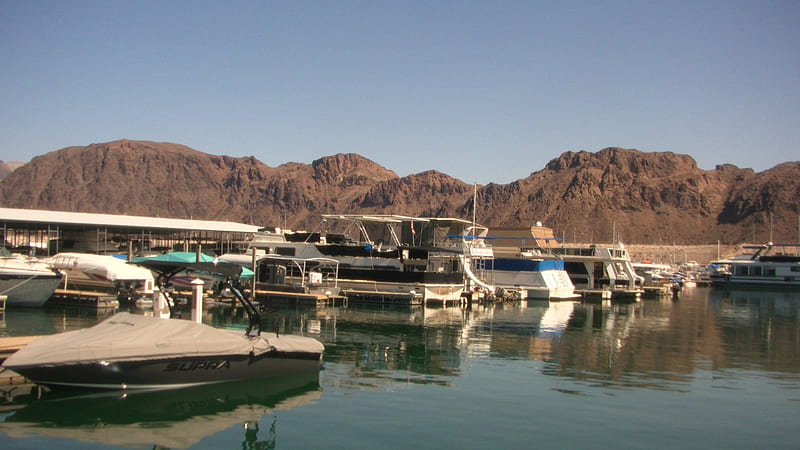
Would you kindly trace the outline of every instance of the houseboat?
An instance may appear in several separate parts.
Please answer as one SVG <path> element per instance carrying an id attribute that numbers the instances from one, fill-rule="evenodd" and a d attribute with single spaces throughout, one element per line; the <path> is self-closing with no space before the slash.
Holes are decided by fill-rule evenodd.
<path id="1" fill-rule="evenodd" d="M 554 253 L 560 256 L 564 261 L 565 268 L 569 275 L 577 291 L 588 297 L 598 296 L 604 299 L 638 299 L 643 292 L 643 277 L 637 275 L 634 269 L 628 252 L 622 244 L 617 245 L 561 246 L 554 249 Z"/>
<path id="2" fill-rule="evenodd" d="M 491 243 L 493 250 L 493 258 L 487 262 L 490 275 L 488 280 L 498 288 L 518 292 L 521 298 L 536 300 L 569 300 L 579 297 L 565 268 L 564 259 L 552 252 L 552 248 L 557 245 L 557 241 L 553 236 L 552 230 L 538 224 L 532 227 L 491 227 L 486 238 Z"/>
<path id="3" fill-rule="evenodd" d="M 549 278 L 563 295 L 569 295 L 571 286 L 573 293 L 585 297 L 598 297 L 604 299 L 638 298 L 642 292 L 643 279 L 635 273 L 629 254 L 623 245 L 611 246 L 566 246 L 562 240 L 555 237 L 552 229 L 537 222 L 534 226 L 527 228 L 490 228 L 489 235 L 495 251 L 495 259 L 501 261 L 501 265 L 496 265 L 495 275 L 507 276 L 500 269 L 519 269 L 519 264 L 506 266 L 507 254 L 503 252 L 503 248 L 516 247 L 520 252 L 517 258 L 526 257 L 532 262 L 525 263 L 533 269 L 533 261 L 540 259 L 535 269 Z"/>
<path id="4" fill-rule="evenodd" d="M 709 266 L 709 277 L 713 286 L 740 286 L 800 288 L 800 255 L 786 253 L 787 248 L 800 248 L 799 244 L 778 244 L 768 243 L 763 245 L 753 246 L 745 246 L 744 248 L 754 250 L 753 254 L 747 254 L 712 262 Z"/>
<path id="5" fill-rule="evenodd" d="M 482 240 L 469 238 L 475 235 L 471 223 L 465 220 L 448 218 L 424 218 L 393 215 L 323 215 L 322 230 L 312 232 L 294 232 L 277 228 L 267 228 L 260 230 L 249 244 L 245 257 L 225 254 L 220 258 L 233 262 L 250 259 L 256 261 L 275 255 L 306 261 L 319 260 L 334 260 L 338 265 L 338 289 L 350 300 L 418 305 L 432 303 L 450 304 L 462 301 L 462 297 L 472 293 L 464 281 L 470 279 L 468 266 L 475 251 L 470 249 L 482 246 Z"/>

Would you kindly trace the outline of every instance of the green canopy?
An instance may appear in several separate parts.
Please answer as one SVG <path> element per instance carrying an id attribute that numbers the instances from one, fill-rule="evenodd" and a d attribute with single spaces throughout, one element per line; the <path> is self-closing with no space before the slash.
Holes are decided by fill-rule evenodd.
<path id="1" fill-rule="evenodd" d="M 132 259 L 131 262 L 136 263 L 144 261 L 156 261 L 173 262 L 184 263 L 207 262 L 213 262 L 214 258 L 208 255 L 201 253 L 199 262 L 197 259 L 197 253 L 193 252 L 171 252 L 153 256 L 136 257 Z"/>
<path id="2" fill-rule="evenodd" d="M 212 263 L 216 260 L 214 257 L 201 253 L 199 262 L 197 259 L 197 253 L 193 252 L 170 252 L 154 256 L 136 257 L 130 261 L 135 264 L 143 262 L 152 261 L 183 263 L 189 264 L 198 262 L 205 263 Z M 252 278 L 254 275 L 253 271 L 246 267 L 242 267 L 240 278 Z"/>

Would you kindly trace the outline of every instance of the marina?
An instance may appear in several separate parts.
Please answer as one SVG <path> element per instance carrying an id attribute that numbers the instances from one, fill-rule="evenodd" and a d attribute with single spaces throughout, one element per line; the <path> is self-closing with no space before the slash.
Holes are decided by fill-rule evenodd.
<path id="1" fill-rule="evenodd" d="M 112 256 L 65 251 L 49 257 L 50 272 L 62 276 L 43 308 L 7 307 L 0 321 L 0 351 L 8 363 L 0 373 L 5 398 L 0 403 L 0 445 L 68 448 L 74 445 L 197 448 L 273 446 L 279 439 L 292 447 L 391 448 L 412 428 L 418 432 L 404 442 L 429 448 L 514 447 L 647 447 L 655 437 L 663 447 L 711 446 L 792 448 L 800 435 L 790 421 L 798 412 L 800 381 L 800 290 L 746 290 L 729 283 L 706 287 L 697 273 L 685 274 L 682 268 L 633 262 L 623 245 L 566 245 L 542 225 L 495 231 L 461 219 L 396 216 L 328 215 L 326 221 L 350 224 L 343 232 L 262 229 L 216 248 L 208 238 L 173 243 L 172 250 Z M 185 341 L 172 362 L 157 362 L 166 348 L 151 348 L 140 337 L 169 334 L 199 326 L 205 343 Z M 233 349 L 260 336 L 259 352 L 293 355 L 278 369 L 254 350 Z M 233 352 L 224 356 L 192 353 L 198 345 L 214 353 L 212 342 Z M 90 396 L 65 385 L 115 387 Z M 307 366 L 303 376 L 284 377 L 284 371 Z M 311 357 L 303 357 L 292 342 L 305 342 Z M 748 412 L 759 410 L 776 411 L 778 420 Z M 563 431 L 563 422 L 579 425 L 580 433 Z M 98 357 L 87 363 L 81 362 L 88 347 Z M 126 330 L 155 328 L 129 338 Z M 681 433 L 671 433 L 664 423 L 680 427 Z M 219 343 L 222 335 L 238 343 Z M 319 436 L 334 436 L 334 445 Z M 72 338 L 87 335 L 86 344 Z M 239 283 L 228 284 L 233 272 Z"/>
<path id="2" fill-rule="evenodd" d="M 0 444 L 5 448 L 30 447 L 71 448 L 77 445 L 194 448 L 227 448 L 256 443 L 305 448 L 394 448 L 398 442 L 427 448 L 616 447 L 650 447 L 654 441 L 662 448 L 710 447 L 717 448 L 794 448 L 800 436 L 793 419 L 800 410 L 800 344 L 800 295 L 794 290 L 745 290 L 693 287 L 683 289 L 678 299 L 642 298 L 640 302 L 533 301 L 462 307 L 412 307 L 367 305 L 272 307 L 262 315 L 263 329 L 314 337 L 325 345 L 324 365 L 318 376 L 296 386 L 265 386 L 257 382 L 148 395 L 70 397 L 65 400 L 37 394 L 31 384 L 9 384 L 0 411 Z M 38 308 L 7 311 L 2 335 L 43 335 L 89 327 L 103 318 L 72 309 Z M 208 306 L 201 320 L 215 327 L 247 326 L 238 309 L 225 305 Z"/>

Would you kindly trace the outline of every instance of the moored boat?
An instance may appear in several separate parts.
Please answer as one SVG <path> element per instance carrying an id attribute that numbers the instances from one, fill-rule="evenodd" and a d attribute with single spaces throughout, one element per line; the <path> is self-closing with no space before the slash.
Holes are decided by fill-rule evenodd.
<path id="1" fill-rule="evenodd" d="M 150 271 L 110 255 L 100 255 L 84 253 L 62 252 L 43 260 L 64 274 L 63 287 L 65 289 L 104 292 L 115 294 L 119 300 L 134 301 L 153 294 L 154 284 L 154 277 Z"/>
<path id="2" fill-rule="evenodd" d="M 552 252 L 552 248 L 557 245 L 552 230 L 537 223 L 535 226 L 518 228 L 500 227 L 490 227 L 487 238 L 492 244 L 494 258 L 487 263 L 492 283 L 500 288 L 519 292 L 520 297 L 527 299 L 554 300 L 567 300 L 579 297 L 575 292 L 575 288 L 566 271 L 563 259 Z"/>
<path id="3" fill-rule="evenodd" d="M 233 278 L 241 272 L 241 267 L 233 264 L 198 263 L 189 267 L 185 264 L 153 261 L 147 267 L 160 273 L 159 286 L 165 285 L 172 274 L 188 268 L 225 274 L 227 286 L 245 306 L 251 320 L 247 332 L 219 329 L 193 321 L 142 316 L 124 312 L 117 314 L 90 328 L 48 336 L 25 346 L 7 359 L 2 365 L 40 384 L 53 387 L 75 387 L 109 389 L 173 388 L 286 375 L 319 370 L 324 347 L 318 340 L 308 337 L 260 332 L 260 316 L 250 301 L 242 295 Z"/>
<path id="4" fill-rule="evenodd" d="M 250 242 L 246 256 L 223 254 L 220 259 L 247 263 L 254 253 L 256 259 L 268 255 L 279 255 L 303 260 L 324 259 L 335 260 L 338 264 L 338 286 L 348 299 L 369 302 L 386 302 L 402 304 L 422 304 L 430 302 L 451 303 L 460 302 L 465 291 L 465 280 L 468 276 L 465 270 L 465 262 L 471 258 L 469 248 L 474 247 L 474 241 L 464 239 L 471 234 L 471 223 L 465 220 L 446 218 L 422 218 L 393 215 L 322 215 L 326 225 L 335 222 L 344 230 L 340 233 L 322 232 L 293 232 L 277 229 L 265 229 Z"/>
<path id="5" fill-rule="evenodd" d="M 781 250 L 788 248 L 799 248 L 800 244 L 778 244 L 768 243 L 763 245 L 753 246 L 745 246 L 746 249 L 754 250 L 753 254 L 747 254 L 711 262 L 709 266 L 709 278 L 713 286 L 737 286 L 745 287 L 750 286 L 761 287 L 800 288 L 800 255 L 789 254 Z"/>
<path id="6" fill-rule="evenodd" d="M 62 274 L 56 270 L 52 270 L 47 264 L 34 258 L 11 255 L 6 248 L 0 248 L 0 295 L 7 295 L 6 307 L 42 307 L 52 295 L 62 279 Z"/>
<path id="7" fill-rule="evenodd" d="M 643 292 L 643 277 L 637 275 L 633 267 L 628 251 L 620 244 L 611 246 L 592 245 L 588 246 L 560 246 L 554 249 L 554 253 L 560 256 L 565 262 L 565 268 L 577 290 L 590 295 L 595 292 L 600 292 L 603 297 L 607 294 L 610 299 L 638 299 Z"/>

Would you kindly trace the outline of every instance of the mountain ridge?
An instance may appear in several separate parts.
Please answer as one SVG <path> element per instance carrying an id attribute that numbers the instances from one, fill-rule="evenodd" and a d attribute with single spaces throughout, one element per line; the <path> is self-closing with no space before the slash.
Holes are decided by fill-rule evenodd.
<path id="1" fill-rule="evenodd" d="M 634 243 L 694 243 L 766 241 L 768 235 L 777 240 L 796 242 L 800 207 L 800 162 L 786 162 L 759 173 L 724 163 L 711 170 L 700 169 L 690 155 L 609 147 L 596 152 L 566 151 L 526 177 L 506 184 L 469 185 L 435 169 L 401 177 L 391 170 L 356 153 L 341 153 L 316 159 L 310 164 L 288 162 L 272 168 L 253 157 L 212 156 L 179 144 L 123 140 L 112 142 L 68 147 L 41 155 L 7 174 L 0 182 L 0 205 L 8 207 L 239 221 L 264 226 L 284 224 L 291 227 L 314 229 L 324 213 L 396 214 L 418 216 L 472 218 L 475 197 L 477 222 L 493 226 L 528 226 L 540 220 L 568 241 L 596 242 L 618 240 Z"/>

